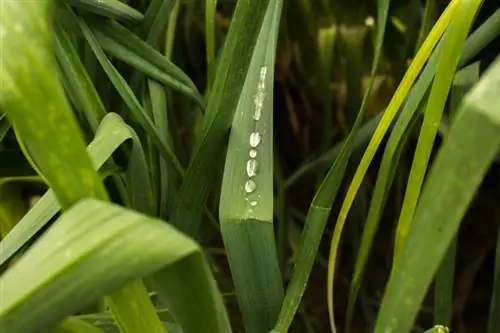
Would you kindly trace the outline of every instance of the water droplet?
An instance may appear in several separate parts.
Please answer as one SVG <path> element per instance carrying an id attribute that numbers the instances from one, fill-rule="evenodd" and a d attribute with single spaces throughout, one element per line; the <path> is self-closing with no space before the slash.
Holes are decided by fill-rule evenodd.
<path id="1" fill-rule="evenodd" d="M 257 155 L 257 150 L 253 149 L 252 148 L 249 152 L 249 156 L 252 158 L 255 158 Z"/>
<path id="2" fill-rule="evenodd" d="M 257 160 L 253 159 L 251 159 L 247 161 L 246 169 L 248 177 L 253 177 L 257 175 L 258 168 L 258 164 Z"/>
<path id="3" fill-rule="evenodd" d="M 264 81 L 265 78 L 267 73 L 267 68 L 268 67 L 265 66 L 261 67 L 260 74 L 260 80 L 263 81 Z"/>
<path id="4" fill-rule="evenodd" d="M 258 107 L 257 105 L 253 115 L 253 119 L 256 121 L 259 121 L 261 118 L 262 110 L 262 106 Z"/>
<path id="5" fill-rule="evenodd" d="M 260 133 L 256 132 L 254 132 L 250 134 L 250 138 L 249 142 L 251 147 L 255 148 L 256 147 L 260 144 L 261 140 L 261 136 Z"/>
<path id="6" fill-rule="evenodd" d="M 253 207 L 255 207 L 257 205 L 257 201 L 253 201 L 249 203 L 251 204 L 250 205 Z"/>
<path id="7" fill-rule="evenodd" d="M 257 186 L 256 187 L 256 183 L 252 180 L 247 180 L 245 184 L 245 190 L 247 193 L 251 193 L 255 191 Z"/>

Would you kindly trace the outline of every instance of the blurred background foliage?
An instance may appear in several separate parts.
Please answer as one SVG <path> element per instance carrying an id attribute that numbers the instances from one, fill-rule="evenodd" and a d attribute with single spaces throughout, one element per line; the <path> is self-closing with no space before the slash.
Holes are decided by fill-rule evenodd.
<path id="1" fill-rule="evenodd" d="M 310 201 L 332 160 L 331 148 L 345 139 L 356 117 L 368 78 L 373 55 L 375 32 L 376 2 L 371 0 L 286 0 L 282 19 L 276 61 L 275 87 L 276 179 L 285 190 L 275 206 L 278 227 L 286 225 L 285 237 L 277 241 L 284 260 L 284 275 L 287 280 L 294 261 L 299 238 Z M 497 162 L 491 168 L 463 222 L 458 237 L 453 314 L 454 332 L 486 332 L 487 317 L 492 288 L 494 252 L 500 217 L 500 168 Z M 382 59 L 368 106 L 367 124 L 384 110 L 417 49 L 448 1 L 392 0 Z M 395 223 L 398 217 L 418 132 L 411 137 L 401 159 L 369 261 L 353 324 L 353 332 L 364 332 L 372 325 L 391 266 Z M 24 181 L 0 186 L 0 205 L 15 206 L 16 217 L 0 217 L 10 221 L 19 219 L 46 188 L 25 160 L 13 133 L 0 117 L 0 178 L 12 176 L 27 176 Z M 172 58 L 192 79 L 202 92 L 207 89 L 204 20 L 204 0 L 184 0 L 181 6 Z M 349 218 L 348 229 L 342 244 L 336 289 L 336 308 L 339 324 L 344 322 L 350 281 L 362 230 L 375 180 L 380 157 L 380 152 L 368 173 Z M 329 332 L 325 292 L 328 248 L 334 220 L 343 196 L 339 195 L 300 310 L 291 332 Z M 168 98 L 172 108 L 180 110 L 172 120 L 174 140 L 181 162 L 187 163 L 194 144 L 195 133 L 199 128 L 200 114 L 193 102 L 174 94 Z M 203 245 L 208 247 L 215 271 L 237 332 L 239 316 L 219 231 L 208 223 L 204 223 Z M 219 51 L 228 30 L 236 0 L 218 0 L 216 19 L 216 37 Z M 107 110 L 117 111 L 122 102 L 106 78 L 93 78 L 100 93 L 107 95 Z M 499 55 L 500 41 L 498 37 L 469 63 L 479 62 L 481 72 Z M 432 326 L 432 309 L 433 295 L 431 288 L 426 303 L 421 310 L 416 329 Z M 499 0 L 485 0 L 473 29 L 500 8 Z M 363 150 L 361 145 L 353 156 L 345 178 L 345 192 Z M 144 13 L 149 0 L 130 0 L 130 5 Z M 119 62 L 117 66 L 122 73 L 131 73 L 130 67 Z M 209 207 L 216 211 L 218 196 L 214 195 L 209 202 Z M 86 66 L 95 66 L 95 59 L 88 58 Z M 165 36 L 160 36 L 157 45 L 160 49 Z M 89 142 L 93 135 L 88 130 L 86 138 Z M 5 236 L 7 230 L 0 230 L 0 237 Z M 9 201 L 2 199 L 3 193 L 7 193 Z M 447 125 L 444 117 L 442 128 Z M 119 154 L 116 163 L 120 165 Z"/>

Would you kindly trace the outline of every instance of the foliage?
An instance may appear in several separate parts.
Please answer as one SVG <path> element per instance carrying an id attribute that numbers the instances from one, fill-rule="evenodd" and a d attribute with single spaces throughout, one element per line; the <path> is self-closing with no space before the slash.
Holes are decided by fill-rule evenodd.
<path id="1" fill-rule="evenodd" d="M 500 6 L 494 0 L 410 1 L 371 0 L 343 1 L 270 0 L 206 1 L 156 0 L 72 0 L 22 1 L 0 0 L 0 331 L 5 333 L 42 332 L 151 332 L 220 333 L 244 331 L 254 333 L 317 332 L 424 332 L 443 332 L 463 328 L 462 312 L 458 313 L 453 284 L 460 286 L 460 250 L 469 248 L 460 233 L 477 199 L 488 186 L 498 190 L 487 177 L 495 173 L 500 136 L 498 40 L 500 33 Z M 483 319 L 489 333 L 498 332 L 500 242 L 494 237 L 477 250 L 482 258 L 496 245 L 488 318 Z M 392 258 L 389 266 L 370 267 L 379 247 Z M 373 284 L 363 277 L 372 273 L 380 281 L 375 288 L 382 296 L 373 305 Z M 422 315 L 431 291 L 434 295 L 432 319 Z M 498 225 L 490 224 L 491 235 L 498 234 Z M 336 292 L 347 282 L 349 293 Z M 309 307 L 319 303 L 317 316 Z"/>

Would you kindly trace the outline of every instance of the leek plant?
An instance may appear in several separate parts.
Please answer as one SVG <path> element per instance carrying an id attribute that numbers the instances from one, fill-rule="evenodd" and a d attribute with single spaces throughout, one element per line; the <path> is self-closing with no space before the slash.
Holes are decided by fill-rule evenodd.
<path id="1" fill-rule="evenodd" d="M 361 332 L 366 330 L 377 333 L 444 332 L 462 328 L 461 318 L 455 318 L 453 291 L 461 248 L 460 226 L 497 159 L 500 142 L 500 58 L 493 46 L 500 33 L 500 10 L 493 0 L 409 1 L 371 0 L 343 1 L 269 0 L 202 1 L 160 0 L 58 0 L 32 1 L 0 0 L 0 333 L 54 332 L 211 333 Z M 387 212 L 395 213 L 395 225 L 389 244 L 383 244 L 392 257 L 379 302 L 369 299 L 365 275 Z M 500 243 L 497 239 L 492 272 L 493 285 L 484 326 L 488 333 L 500 332 Z M 353 266 L 346 264 L 342 237 L 345 226 L 349 226 Z M 430 290 L 435 294 L 431 321 L 420 320 Z M 386 102 L 379 102 L 381 77 L 394 82 Z M 315 316 L 309 308 L 318 298 L 324 301 L 323 312 Z M 336 293 L 343 283 L 348 293 Z"/>

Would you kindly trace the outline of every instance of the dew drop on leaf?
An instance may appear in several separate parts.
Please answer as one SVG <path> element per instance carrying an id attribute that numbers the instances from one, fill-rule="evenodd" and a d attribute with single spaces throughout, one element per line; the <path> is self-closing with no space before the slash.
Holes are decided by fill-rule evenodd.
<path id="1" fill-rule="evenodd" d="M 247 193 L 251 193 L 255 191 L 257 186 L 256 187 L 256 183 L 252 180 L 247 180 L 245 184 L 245 192 Z"/>

